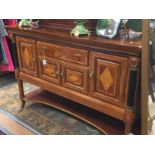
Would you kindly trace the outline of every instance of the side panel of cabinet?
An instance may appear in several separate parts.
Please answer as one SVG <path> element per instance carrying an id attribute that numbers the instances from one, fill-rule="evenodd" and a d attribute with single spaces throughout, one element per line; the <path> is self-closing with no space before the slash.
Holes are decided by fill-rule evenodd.
<path id="1" fill-rule="evenodd" d="M 128 77 L 128 59 L 123 57 L 116 56 L 99 53 L 94 52 L 90 52 L 90 95 L 101 100 L 109 102 L 110 104 L 114 104 L 118 106 L 123 107 L 126 100 L 127 94 L 126 87 L 127 89 Z"/>
<path id="2" fill-rule="evenodd" d="M 84 94 L 88 94 L 88 68 L 86 67 L 81 66 L 77 65 L 75 65 L 68 63 L 62 63 L 62 86 L 63 86 L 70 89 L 77 91 Z"/>
<path id="3" fill-rule="evenodd" d="M 35 40 L 18 37 L 16 37 L 16 41 L 18 54 L 19 64 L 19 69 L 24 72 L 25 72 L 34 76 L 37 76 L 37 62 L 36 55 Z"/>
<path id="4" fill-rule="evenodd" d="M 46 57 L 46 64 L 43 64 L 43 59 L 44 61 L 43 57 L 39 57 L 38 60 L 39 72 L 39 76 L 40 78 L 51 82 L 59 85 L 61 84 L 60 75 L 60 61 L 55 59 L 49 58 Z"/>

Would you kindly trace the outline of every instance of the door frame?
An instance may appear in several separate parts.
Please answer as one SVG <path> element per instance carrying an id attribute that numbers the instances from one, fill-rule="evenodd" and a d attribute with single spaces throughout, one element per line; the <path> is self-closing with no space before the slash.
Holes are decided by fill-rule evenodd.
<path id="1" fill-rule="evenodd" d="M 142 56 L 141 61 L 142 59 L 141 68 L 141 131 L 142 135 L 144 135 L 148 134 L 148 61 L 149 45 L 149 19 L 143 19 L 142 22 L 142 46 L 143 44 L 142 52 Z"/>

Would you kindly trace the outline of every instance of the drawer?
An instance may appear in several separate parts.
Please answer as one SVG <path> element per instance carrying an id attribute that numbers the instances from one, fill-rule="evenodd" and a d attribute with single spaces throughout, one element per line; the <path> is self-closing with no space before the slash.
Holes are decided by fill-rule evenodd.
<path id="1" fill-rule="evenodd" d="M 88 51 L 79 49 L 73 48 L 62 46 L 61 45 L 62 56 L 61 54 L 61 59 L 72 62 L 79 64 L 86 65 L 88 64 Z"/>
<path id="2" fill-rule="evenodd" d="M 57 45 L 49 43 L 37 41 L 37 47 L 38 55 L 41 56 L 45 57 L 46 59 L 46 57 L 55 58 L 68 61 L 71 62 L 77 63 L 78 64 L 87 65 L 88 63 L 88 51 L 79 49 L 73 48 L 62 46 Z"/>
<path id="3" fill-rule="evenodd" d="M 37 41 L 37 51 L 39 56 L 56 58 L 60 58 L 61 54 L 60 46 L 54 44 L 43 42 Z"/>

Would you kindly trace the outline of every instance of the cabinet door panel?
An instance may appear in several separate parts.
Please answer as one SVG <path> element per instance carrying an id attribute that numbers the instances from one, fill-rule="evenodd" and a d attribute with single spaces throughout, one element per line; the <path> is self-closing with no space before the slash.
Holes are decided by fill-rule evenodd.
<path id="1" fill-rule="evenodd" d="M 17 37 L 16 39 L 17 47 L 18 51 L 19 63 L 20 70 L 27 73 L 32 75 L 37 76 L 37 61 L 36 56 L 35 41 L 31 39 L 29 39 Z"/>
<path id="2" fill-rule="evenodd" d="M 58 60 L 46 58 L 46 64 L 43 64 L 43 59 L 44 61 L 43 57 L 39 57 L 39 62 L 38 60 L 39 66 L 39 77 L 42 79 L 49 81 L 53 83 L 58 84 L 60 85 L 61 81 L 60 80 L 60 62 Z"/>
<path id="3" fill-rule="evenodd" d="M 90 95 L 101 100 L 107 101 L 108 102 L 112 104 L 115 104 L 119 106 L 123 106 L 124 101 L 125 102 L 127 94 L 126 89 L 127 91 L 126 84 L 125 84 L 128 80 L 128 60 L 127 58 L 110 55 L 100 53 L 92 52 L 91 51 L 90 58 L 90 72 L 92 72 L 93 76 L 90 77 Z"/>
<path id="4" fill-rule="evenodd" d="M 75 65 L 68 63 L 62 63 L 62 74 L 63 72 L 62 81 L 62 86 L 63 86 L 70 89 L 80 92 L 84 94 L 87 94 L 88 92 L 88 69 L 87 67 L 83 67 L 76 65 Z"/>

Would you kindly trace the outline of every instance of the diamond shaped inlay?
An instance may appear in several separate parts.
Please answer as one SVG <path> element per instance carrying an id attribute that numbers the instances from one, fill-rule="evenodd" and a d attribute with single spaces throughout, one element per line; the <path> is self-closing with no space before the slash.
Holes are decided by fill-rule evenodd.
<path id="1" fill-rule="evenodd" d="M 107 91 L 111 86 L 114 82 L 112 75 L 109 69 L 110 68 L 106 68 L 100 76 L 100 80 L 105 90 Z"/>
<path id="2" fill-rule="evenodd" d="M 26 46 L 24 50 L 24 57 L 26 65 L 29 66 L 31 64 L 31 60 L 29 50 Z"/>

